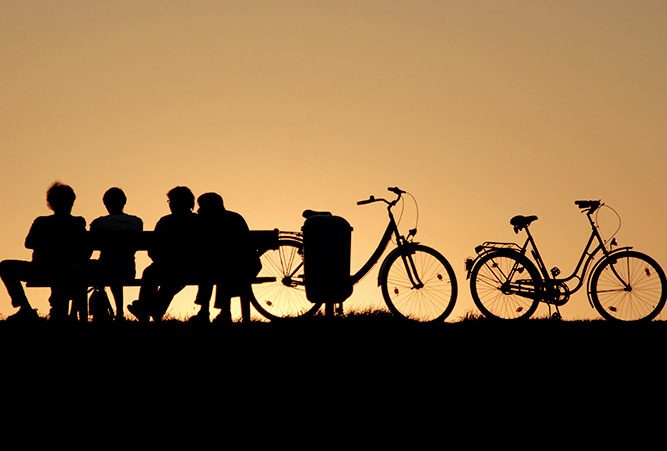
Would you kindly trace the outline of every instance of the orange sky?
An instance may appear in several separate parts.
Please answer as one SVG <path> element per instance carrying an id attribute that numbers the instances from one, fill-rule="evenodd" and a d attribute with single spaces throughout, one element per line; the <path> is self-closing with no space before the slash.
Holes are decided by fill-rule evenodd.
<path id="1" fill-rule="evenodd" d="M 245 214 L 251 228 L 301 229 L 303 209 L 327 209 L 346 218 L 352 225 L 352 269 L 358 268 L 371 253 L 385 226 L 385 212 L 379 205 L 356 206 L 356 201 L 395 185 L 413 193 L 419 203 L 419 240 L 443 252 L 457 271 L 461 294 L 450 321 L 474 311 L 462 263 L 483 240 L 516 241 L 508 220 L 515 214 L 537 214 L 540 219 L 531 227 L 549 267 L 558 266 L 569 274 L 589 233 L 585 218 L 573 204 L 576 199 L 597 198 L 613 206 L 623 218 L 618 243 L 643 250 L 667 267 L 665 188 L 667 85 L 667 3 L 663 1 L 275 1 L 3 1 L 0 5 L 0 208 L 3 213 L 0 258 L 30 259 L 22 243 L 34 216 L 48 214 L 44 192 L 55 179 L 73 185 L 78 195 L 74 213 L 91 220 L 104 212 L 100 197 L 110 185 L 122 186 L 129 197 L 127 212 L 142 216 L 149 229 L 167 210 L 165 191 L 176 185 L 189 185 L 195 193 L 219 191 L 229 207 Z M 376 269 L 358 284 L 345 304 L 348 309 L 382 305 Z M 598 318 L 581 292 L 560 310 L 565 319 Z M 192 293 L 186 291 L 174 302 L 173 315 L 192 314 Z M 28 289 L 28 296 L 43 315 L 48 311 L 44 289 Z M 13 312 L 3 286 L 0 290 L 0 316 Z M 413 227 L 414 211 L 406 211 L 405 227 Z M 611 216 L 606 229 L 617 227 Z"/>

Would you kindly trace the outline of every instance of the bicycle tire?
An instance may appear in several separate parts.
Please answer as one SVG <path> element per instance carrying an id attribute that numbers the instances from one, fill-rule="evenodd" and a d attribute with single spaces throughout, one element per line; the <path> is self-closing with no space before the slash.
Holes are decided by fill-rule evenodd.
<path id="1" fill-rule="evenodd" d="M 413 320 L 419 322 L 429 322 L 444 321 L 452 311 L 456 302 L 458 291 L 458 286 L 454 271 L 451 265 L 443 255 L 435 249 L 422 245 L 411 245 L 411 252 L 407 255 L 414 262 L 419 279 L 423 283 L 423 287 L 415 289 L 413 284 L 410 280 L 404 263 L 401 257 L 404 252 L 398 248 L 394 249 L 386 258 L 382 266 L 379 277 L 383 298 L 389 310 L 394 314 L 405 319 Z"/>
<path id="2" fill-rule="evenodd" d="M 498 249 L 481 256 L 472 269 L 470 275 L 470 289 L 473 301 L 484 316 L 491 319 L 510 320 L 528 319 L 534 314 L 538 307 L 541 298 L 538 293 L 541 288 L 541 278 L 537 267 L 524 255 L 508 249 Z M 510 285 L 524 290 L 524 295 L 517 294 L 510 289 Z M 511 280 L 507 280 L 510 274 L 516 276 Z"/>
<path id="3" fill-rule="evenodd" d="M 289 239 L 281 239 L 278 243 L 278 248 L 268 250 L 261 256 L 262 268 L 257 277 L 275 277 L 275 281 L 253 284 L 253 306 L 261 315 L 270 320 L 277 320 L 313 316 L 319 309 L 322 303 L 314 303 L 307 299 L 305 289 L 303 274 L 303 243 L 297 240 Z"/>
<path id="4" fill-rule="evenodd" d="M 612 254 L 609 258 L 605 258 L 597 267 L 591 277 L 589 287 L 589 297 L 594 307 L 602 317 L 610 321 L 635 322 L 650 321 L 660 314 L 665 305 L 667 298 L 667 280 L 664 272 L 660 265 L 651 257 L 641 252 L 632 250 L 625 250 Z M 616 274 L 620 275 L 624 280 L 620 281 Z"/>

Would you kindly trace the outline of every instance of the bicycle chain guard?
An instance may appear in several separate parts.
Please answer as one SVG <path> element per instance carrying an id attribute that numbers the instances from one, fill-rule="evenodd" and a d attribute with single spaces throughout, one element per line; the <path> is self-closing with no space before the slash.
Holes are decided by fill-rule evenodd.
<path id="1" fill-rule="evenodd" d="M 551 285 L 548 289 L 545 298 L 544 302 L 551 305 L 562 306 L 566 304 L 570 300 L 571 291 L 565 283 L 561 282 L 562 283 L 549 284 Z"/>

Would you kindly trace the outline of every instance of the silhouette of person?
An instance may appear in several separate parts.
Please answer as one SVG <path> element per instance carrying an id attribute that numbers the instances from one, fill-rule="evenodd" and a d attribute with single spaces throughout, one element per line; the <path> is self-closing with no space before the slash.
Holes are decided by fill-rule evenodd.
<path id="1" fill-rule="evenodd" d="M 115 320 L 124 320 L 124 304 L 123 281 L 134 278 L 136 273 L 135 250 L 129 245 L 121 246 L 120 242 L 110 241 L 108 246 L 100 250 L 99 260 L 91 261 L 91 270 L 93 277 L 108 281 L 115 304 Z M 136 232 L 143 230 L 143 222 L 141 218 L 124 212 L 127 199 L 123 190 L 118 187 L 110 187 L 104 194 L 102 199 L 108 213 L 93 220 L 90 225 L 90 231 L 108 236 L 115 233 Z"/>
<path id="2" fill-rule="evenodd" d="M 51 293 L 49 298 L 50 310 L 49 319 L 59 320 L 68 318 L 69 301 L 72 300 L 72 310 L 77 312 L 77 306 L 86 305 L 86 285 L 80 276 L 92 252 L 87 242 L 85 217 L 71 215 L 76 196 L 74 190 L 68 185 L 56 181 L 47 189 L 46 198 L 48 207 L 53 211 L 53 215 L 35 217 L 25 240 L 25 248 L 33 250 L 31 261 L 17 260 L 5 260 L 0 263 L 0 275 L 6 287 L 13 306 L 19 309 L 7 319 L 33 319 L 38 318 L 37 312 L 30 304 L 26 296 L 22 282 L 31 280 L 44 279 L 51 281 Z M 83 310 L 80 320 L 87 321 L 87 309 Z"/>
<path id="3" fill-rule="evenodd" d="M 168 202 L 171 213 L 160 218 L 156 224 L 154 231 L 155 241 L 147 252 L 153 262 L 145 268 L 142 274 L 142 281 L 139 293 L 139 298 L 126 308 L 140 321 L 149 321 L 151 317 L 156 321 L 160 320 L 166 312 L 173 297 L 185 287 L 186 281 L 190 280 L 198 274 L 200 264 L 199 251 L 199 218 L 194 211 L 195 197 L 191 190 L 185 186 L 176 186 L 167 193 Z"/>
<path id="4" fill-rule="evenodd" d="M 231 323 L 231 297 L 240 297 L 242 316 L 244 322 L 250 321 L 250 300 L 253 295 L 251 283 L 261 268 L 260 259 L 249 232 L 249 227 L 241 214 L 226 209 L 221 194 L 210 192 L 198 196 L 198 213 L 201 224 L 202 250 L 202 266 L 203 282 L 199 285 L 195 303 L 200 306 L 199 312 L 190 319 L 194 321 L 208 322 L 210 314 L 209 306 L 214 284 L 216 288 L 215 307 L 221 310 L 214 322 Z"/>

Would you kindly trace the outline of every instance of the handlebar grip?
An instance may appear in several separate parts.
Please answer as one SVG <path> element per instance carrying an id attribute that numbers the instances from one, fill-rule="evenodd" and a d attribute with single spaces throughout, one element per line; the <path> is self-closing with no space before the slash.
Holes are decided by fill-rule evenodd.
<path id="1" fill-rule="evenodd" d="M 387 187 L 388 191 L 392 192 L 397 195 L 400 195 L 406 193 L 406 192 L 397 187 Z"/>
<path id="2" fill-rule="evenodd" d="M 357 205 L 363 205 L 375 202 L 377 200 L 373 197 L 375 196 L 370 195 L 369 199 L 358 201 L 357 200 Z"/>

